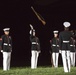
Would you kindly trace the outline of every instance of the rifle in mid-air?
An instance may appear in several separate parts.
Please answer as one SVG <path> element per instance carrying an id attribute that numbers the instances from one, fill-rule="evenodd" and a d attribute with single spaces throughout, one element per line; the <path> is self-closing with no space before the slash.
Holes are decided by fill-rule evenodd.
<path id="1" fill-rule="evenodd" d="M 38 13 L 37 13 L 33 7 L 32 5 L 31 8 L 37 17 L 42 23 L 44 26 L 46 23 L 46 22 L 42 16 Z"/>

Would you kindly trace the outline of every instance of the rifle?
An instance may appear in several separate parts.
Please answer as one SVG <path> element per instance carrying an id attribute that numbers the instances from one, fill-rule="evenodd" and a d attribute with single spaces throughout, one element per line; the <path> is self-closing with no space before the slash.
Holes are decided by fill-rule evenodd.
<path id="1" fill-rule="evenodd" d="M 42 23 L 44 26 L 46 23 L 43 17 L 38 13 L 37 13 L 33 7 L 32 5 L 31 8 L 37 17 Z"/>

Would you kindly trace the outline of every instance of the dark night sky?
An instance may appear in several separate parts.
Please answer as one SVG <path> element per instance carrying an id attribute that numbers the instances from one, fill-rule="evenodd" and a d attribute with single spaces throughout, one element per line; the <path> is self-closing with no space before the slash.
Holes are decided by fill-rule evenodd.
<path id="1" fill-rule="evenodd" d="M 51 49 L 50 46 L 49 40 L 53 37 L 53 30 L 57 30 L 62 31 L 63 29 L 63 25 L 62 25 L 64 21 L 69 21 L 71 24 L 72 25 L 70 29 L 75 29 L 76 23 L 76 2 L 73 0 L 11 0 L 13 1 L 9 0 L 4 1 L 2 0 L 2 2 L 0 2 L 0 37 L 3 33 L 2 29 L 5 27 L 10 27 L 11 29 L 10 33 L 12 37 L 13 41 L 13 47 L 12 58 L 11 65 L 14 66 L 28 66 L 30 65 L 31 49 L 31 44 L 29 38 L 29 33 L 30 29 L 29 24 L 31 23 L 34 27 L 36 30 L 36 35 L 39 37 L 41 45 L 41 49 L 42 53 L 40 55 L 38 65 L 42 65 L 42 66 L 46 65 L 50 65 L 50 60 L 51 54 L 50 56 L 49 50 Z M 30 7 L 33 6 L 37 12 L 41 14 L 44 18 L 46 21 L 47 23 L 44 27 L 42 24 L 37 18 L 33 12 Z M 2 67 L 2 55 L 0 52 L 0 64 Z"/>

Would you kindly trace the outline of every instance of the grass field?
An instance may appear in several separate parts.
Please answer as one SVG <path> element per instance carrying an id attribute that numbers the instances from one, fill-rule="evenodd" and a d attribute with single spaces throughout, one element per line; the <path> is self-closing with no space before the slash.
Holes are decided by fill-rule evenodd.
<path id="1" fill-rule="evenodd" d="M 76 67 L 72 68 L 71 67 L 71 72 L 69 73 L 64 73 L 63 68 L 63 67 L 58 68 L 46 67 L 38 67 L 37 69 L 33 69 L 33 70 L 29 68 L 24 67 L 26 68 L 22 67 L 18 67 L 14 68 L 11 68 L 11 70 L 4 72 L 6 71 L 3 71 L 0 67 L 0 75 L 76 75 Z"/>

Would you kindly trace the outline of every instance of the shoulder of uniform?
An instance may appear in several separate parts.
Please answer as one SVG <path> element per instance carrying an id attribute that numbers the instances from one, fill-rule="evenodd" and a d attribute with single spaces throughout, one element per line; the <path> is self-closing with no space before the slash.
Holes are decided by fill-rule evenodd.
<path id="1" fill-rule="evenodd" d="M 61 34 L 63 32 L 58 33 Z"/>
<path id="2" fill-rule="evenodd" d="M 65 32 L 63 31 L 62 31 L 58 34 L 63 34 Z"/>
<path id="3" fill-rule="evenodd" d="M 49 41 L 52 42 L 52 40 Z"/>
<path id="4" fill-rule="evenodd" d="M 51 41 L 52 41 L 56 38 L 52 38 Z"/>
<path id="5" fill-rule="evenodd" d="M 1 38 L 5 37 L 5 35 L 2 35 Z"/>
<path id="6" fill-rule="evenodd" d="M 0 38 L 0 42 L 5 36 L 3 34 Z"/>
<path id="7" fill-rule="evenodd" d="M 0 38 L 0 40 L 1 42 L 2 38 Z"/>
<path id="8" fill-rule="evenodd" d="M 40 39 L 38 37 L 35 38 Z"/>
<path id="9" fill-rule="evenodd" d="M 60 32 L 62 33 L 66 32 L 64 31 Z"/>
<path id="10" fill-rule="evenodd" d="M 11 38 L 11 36 L 8 37 Z"/>
<path id="11" fill-rule="evenodd" d="M 59 40 L 59 38 L 56 39 Z"/>
<path id="12" fill-rule="evenodd" d="M 53 36 L 52 41 L 54 38 Z"/>

